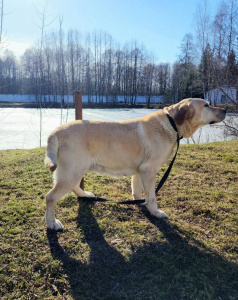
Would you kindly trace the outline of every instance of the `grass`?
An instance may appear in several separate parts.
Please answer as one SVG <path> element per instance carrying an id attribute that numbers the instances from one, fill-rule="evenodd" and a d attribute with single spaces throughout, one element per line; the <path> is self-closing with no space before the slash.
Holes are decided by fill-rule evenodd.
<path id="1" fill-rule="evenodd" d="M 43 219 L 45 207 L 45 195 L 52 186 L 52 174 L 43 166 L 44 149 L 28 150 L 16 150 L 0 151 L 0 295 L 1 299 L 141 299 L 172 299 L 204 299 L 231 300 L 238 299 L 237 228 L 238 178 L 238 141 L 197 145 L 182 145 L 174 167 L 158 198 L 159 205 L 169 216 L 168 221 L 157 220 L 150 216 L 147 211 L 136 206 L 121 206 L 98 203 L 94 205 L 79 203 L 71 193 L 60 201 L 57 207 L 57 216 L 65 226 L 64 233 L 57 233 L 47 230 Z M 130 198 L 130 178 L 116 180 L 91 174 L 85 176 L 85 188 L 110 199 L 119 200 Z"/>

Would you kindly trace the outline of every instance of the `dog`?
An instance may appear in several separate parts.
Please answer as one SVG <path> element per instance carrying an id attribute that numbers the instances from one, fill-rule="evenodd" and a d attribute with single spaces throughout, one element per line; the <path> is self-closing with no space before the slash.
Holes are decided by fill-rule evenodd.
<path id="1" fill-rule="evenodd" d="M 150 213 L 157 218 L 163 218 L 167 217 L 166 213 L 157 208 L 155 196 L 155 189 L 156 175 L 161 166 L 168 160 L 174 151 L 176 145 L 177 133 L 169 121 L 167 114 L 173 119 L 177 127 L 180 138 L 190 138 L 198 128 L 204 125 L 217 123 L 225 119 L 226 113 L 224 109 L 210 106 L 208 102 L 202 99 L 189 98 L 183 100 L 176 104 L 169 106 L 140 118 L 120 122 L 92 121 L 87 120 L 70 122 L 58 127 L 49 135 L 46 150 L 45 164 L 54 174 L 55 185 L 46 196 L 46 222 L 48 228 L 56 230 L 62 230 L 63 226 L 61 222 L 55 218 L 55 207 L 60 198 L 72 190 L 77 196 L 86 197 L 94 197 L 93 193 L 84 191 L 80 187 L 80 183 L 84 175 L 89 171 L 116 177 L 127 176 L 132 176 L 131 186 L 133 199 L 142 199 L 142 190 L 144 190 L 146 201 L 146 205 Z"/>

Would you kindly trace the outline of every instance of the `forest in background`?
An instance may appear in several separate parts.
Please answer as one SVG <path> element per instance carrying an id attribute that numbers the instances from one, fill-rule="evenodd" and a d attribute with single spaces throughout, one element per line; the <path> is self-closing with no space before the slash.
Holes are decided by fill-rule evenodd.
<path id="1" fill-rule="evenodd" d="M 3 38 L 3 4 L 1 14 L 0 43 L 1 47 L 0 58 L 0 94 L 34 94 L 36 101 L 41 103 L 53 101 L 48 95 L 60 96 L 63 105 L 67 94 L 72 94 L 75 89 L 81 89 L 84 95 L 88 95 L 88 102 L 93 101 L 100 104 L 105 97 L 108 102 L 117 103 L 118 96 L 123 96 L 125 104 L 135 105 L 138 96 L 146 96 L 148 107 L 152 96 L 163 96 L 164 101 L 175 102 L 187 97 L 204 97 L 208 90 L 224 85 L 238 88 L 238 0 L 227 0 L 220 3 L 214 16 L 209 15 L 206 1 L 202 1 L 196 12 L 194 20 L 194 32 L 185 34 L 180 46 L 177 61 L 165 63 L 158 62 L 154 54 L 147 50 L 144 44 L 134 41 L 121 45 L 108 33 L 96 30 L 91 33 L 83 33 L 76 29 L 65 32 L 63 28 L 63 19 L 59 17 L 59 25 L 57 30 L 51 30 L 46 23 L 46 13 L 39 13 L 40 27 L 39 40 L 19 58 L 6 48 Z"/>

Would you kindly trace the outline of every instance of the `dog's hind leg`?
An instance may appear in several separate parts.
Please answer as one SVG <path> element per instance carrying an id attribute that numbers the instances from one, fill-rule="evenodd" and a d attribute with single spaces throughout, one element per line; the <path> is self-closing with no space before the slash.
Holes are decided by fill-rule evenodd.
<path id="1" fill-rule="evenodd" d="M 63 182 L 57 182 L 52 189 L 46 196 L 46 212 L 45 217 L 47 225 L 48 228 L 56 230 L 62 230 L 63 226 L 59 220 L 55 218 L 55 207 L 57 203 L 64 195 L 70 191 L 70 187 Z"/>
<path id="2" fill-rule="evenodd" d="M 60 230 L 64 229 L 62 224 L 59 220 L 55 218 L 55 207 L 57 203 L 64 195 L 73 190 L 73 189 L 77 182 L 79 182 L 79 177 L 74 176 L 70 176 L 66 177 L 69 179 L 57 178 L 59 176 L 56 176 L 56 181 L 54 186 L 50 192 L 46 195 L 46 214 L 45 216 L 48 228 L 56 230 Z"/>
<path id="3" fill-rule="evenodd" d="M 92 192 L 84 191 L 84 190 L 80 188 L 80 184 L 77 184 L 72 190 L 76 196 L 81 197 L 95 197 L 95 196 Z"/>

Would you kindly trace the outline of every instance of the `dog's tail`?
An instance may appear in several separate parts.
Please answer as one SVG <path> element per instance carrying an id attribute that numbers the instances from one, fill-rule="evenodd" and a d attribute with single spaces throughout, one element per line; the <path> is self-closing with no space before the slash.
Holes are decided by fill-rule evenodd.
<path id="1" fill-rule="evenodd" d="M 45 165 L 49 168 L 51 172 L 54 172 L 57 167 L 57 156 L 59 145 L 57 135 L 54 133 L 48 137 L 48 140 L 46 150 Z"/>

